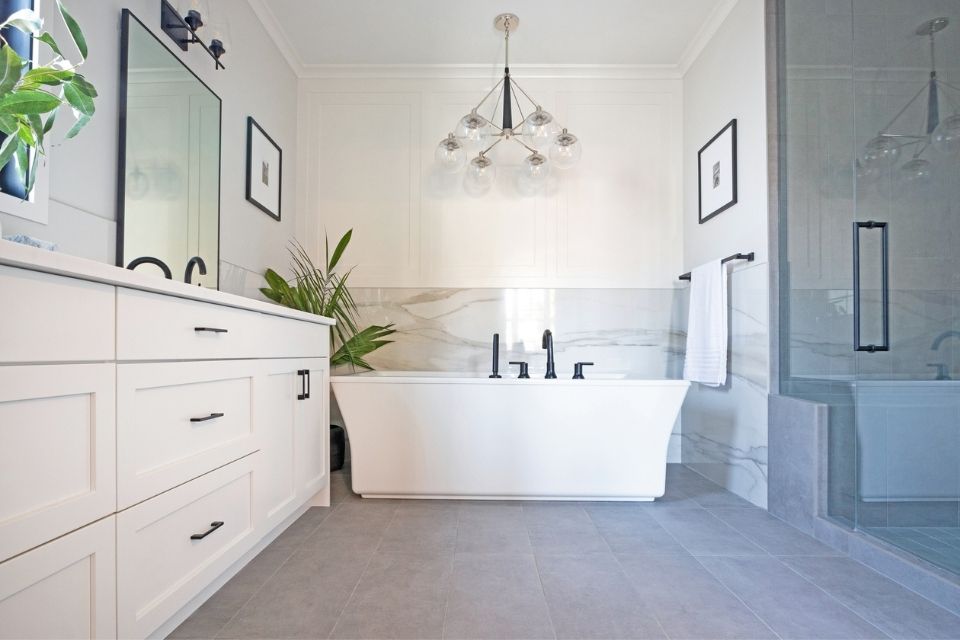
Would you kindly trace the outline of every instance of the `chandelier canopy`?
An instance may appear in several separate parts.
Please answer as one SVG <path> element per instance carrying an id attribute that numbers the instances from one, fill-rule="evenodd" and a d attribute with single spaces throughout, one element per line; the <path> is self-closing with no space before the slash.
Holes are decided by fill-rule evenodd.
<path id="1" fill-rule="evenodd" d="M 496 167 L 488 153 L 503 141 L 511 141 L 521 146 L 529 153 L 522 163 L 520 176 L 527 190 L 536 191 L 545 185 L 552 167 L 567 169 L 576 164 L 583 151 L 577 137 L 558 124 L 553 115 L 543 109 L 511 76 L 509 65 L 509 36 L 518 28 L 519 20 L 515 14 L 500 14 L 494 21 L 495 27 L 504 33 L 505 47 L 504 76 L 468 114 L 461 118 L 451 133 L 439 143 L 435 155 L 438 166 L 445 172 L 456 173 L 467 167 L 464 183 L 465 188 L 471 195 L 481 195 L 490 190 L 496 179 Z M 489 118 L 483 115 L 490 106 L 488 102 L 497 93 Z M 521 104 L 521 96 L 527 104 L 526 115 Z"/>
<path id="2" fill-rule="evenodd" d="M 932 175 L 932 162 L 923 156 L 932 147 L 946 156 L 960 154 L 960 89 L 938 77 L 936 51 L 936 34 L 949 26 L 949 18 L 943 17 L 926 21 L 915 30 L 915 34 L 929 39 L 931 65 L 928 81 L 879 133 L 867 143 L 857 163 L 858 176 L 867 179 L 879 176 L 884 169 L 891 169 L 899 163 L 903 155 L 910 154 L 910 158 L 899 167 L 900 178 L 906 182 L 927 182 Z M 926 95 L 926 106 L 921 130 L 901 132 L 897 128 L 910 108 Z M 945 99 L 948 107 L 952 107 L 952 114 L 941 120 L 941 97 Z"/>

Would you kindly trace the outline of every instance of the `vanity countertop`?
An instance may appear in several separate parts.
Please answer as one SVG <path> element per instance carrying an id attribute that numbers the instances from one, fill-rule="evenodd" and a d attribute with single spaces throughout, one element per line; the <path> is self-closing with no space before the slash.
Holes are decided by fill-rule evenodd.
<path id="1" fill-rule="evenodd" d="M 160 294 L 195 300 L 323 325 L 335 325 L 333 319 L 288 308 L 271 303 L 179 282 L 148 276 L 108 264 L 55 252 L 35 248 L 0 239 L 0 265 L 19 268 Z"/>

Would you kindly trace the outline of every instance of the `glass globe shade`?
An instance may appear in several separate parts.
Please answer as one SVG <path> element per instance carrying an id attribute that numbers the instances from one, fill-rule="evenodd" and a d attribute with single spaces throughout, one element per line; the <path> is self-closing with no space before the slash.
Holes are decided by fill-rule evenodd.
<path id="1" fill-rule="evenodd" d="M 876 137 L 867 143 L 863 157 L 864 164 L 868 166 L 881 167 L 892 167 L 897 161 L 900 154 L 900 145 L 895 139 L 888 136 L 881 135 Z"/>
<path id="2" fill-rule="evenodd" d="M 475 110 L 460 119 L 455 130 L 455 137 L 459 139 L 462 145 L 469 151 L 476 151 L 484 147 L 490 134 L 490 124 L 485 118 L 476 113 Z"/>
<path id="3" fill-rule="evenodd" d="M 488 192 L 492 187 L 496 179 L 496 168 L 492 161 L 486 155 L 481 154 L 471 160 L 464 178 L 464 187 L 468 194 L 475 196 L 479 196 Z"/>
<path id="4" fill-rule="evenodd" d="M 543 148 L 553 140 L 557 133 L 557 126 L 551 114 L 537 107 L 537 109 L 524 120 L 522 128 L 522 135 L 526 136 L 533 146 L 539 148 Z"/>
<path id="5" fill-rule="evenodd" d="M 932 143 L 935 148 L 942 153 L 953 154 L 960 152 L 960 114 L 955 114 L 943 120 L 935 130 L 932 136 Z"/>
<path id="6" fill-rule="evenodd" d="M 550 164 L 545 156 L 537 152 L 535 152 L 526 157 L 523 162 L 520 171 L 520 181 L 521 191 L 528 193 L 534 193 L 542 189 L 546 185 L 550 172 Z"/>
<path id="7" fill-rule="evenodd" d="M 550 159 L 558 169 L 568 169 L 575 165 L 580 159 L 582 152 L 582 148 L 576 136 L 569 133 L 567 129 L 563 129 L 561 133 L 555 137 L 554 142 L 551 146 L 550 151 Z"/>
<path id="8" fill-rule="evenodd" d="M 456 138 L 452 132 L 447 137 L 440 142 L 435 151 L 435 159 L 437 164 L 442 171 L 446 173 L 456 173 L 465 166 L 466 160 L 466 153 L 461 144 Z"/>
<path id="9" fill-rule="evenodd" d="M 869 184 L 878 180 L 881 176 L 882 171 L 879 167 L 866 165 L 858 159 L 855 163 L 857 181 L 864 184 Z"/>
<path id="10" fill-rule="evenodd" d="M 899 178 L 906 184 L 926 184 L 932 179 L 932 166 L 930 162 L 921 158 L 914 158 L 902 166 L 899 171 Z"/>

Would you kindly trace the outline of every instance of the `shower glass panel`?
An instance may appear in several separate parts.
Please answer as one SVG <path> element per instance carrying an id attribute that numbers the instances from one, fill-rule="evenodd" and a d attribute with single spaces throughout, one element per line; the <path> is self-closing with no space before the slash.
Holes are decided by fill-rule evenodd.
<path id="1" fill-rule="evenodd" d="M 960 573 L 960 0 L 921 0 L 798 2 L 780 0 L 781 121 L 783 173 L 781 188 L 781 392 L 829 404 L 827 516 L 875 536 L 943 568 Z"/>

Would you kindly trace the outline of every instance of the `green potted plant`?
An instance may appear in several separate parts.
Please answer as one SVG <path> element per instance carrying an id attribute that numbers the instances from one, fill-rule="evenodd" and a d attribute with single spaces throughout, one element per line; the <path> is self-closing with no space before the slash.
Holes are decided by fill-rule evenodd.
<path id="1" fill-rule="evenodd" d="M 352 237 L 352 229 L 344 234 L 331 255 L 328 240 L 326 244 L 325 268 L 318 268 L 301 245 L 295 244 L 290 250 L 294 279 L 289 283 L 273 269 L 269 269 L 263 274 L 268 286 L 260 289 L 264 296 L 277 303 L 291 308 L 336 319 L 337 323 L 331 332 L 331 366 L 346 365 L 367 370 L 374 369 L 365 359 L 367 355 L 391 342 L 385 339 L 395 332 L 393 323 L 383 326 L 373 325 L 360 329 L 358 325 L 358 311 L 357 306 L 347 286 L 347 281 L 352 269 L 341 275 L 335 270 Z"/>
<path id="2" fill-rule="evenodd" d="M 4 137 L 0 150 L 0 170 L 14 160 L 28 193 L 33 189 L 39 157 L 46 155 L 45 138 L 50 133 L 60 108 L 67 106 L 72 110 L 75 122 L 66 135 L 67 139 L 75 137 L 94 115 L 97 90 L 78 70 L 88 55 L 88 47 L 81 28 L 61 2 L 57 0 L 58 13 L 67 27 L 80 58 L 76 63 L 68 60 L 51 34 L 43 30 L 43 21 L 34 10 L 20 10 L 10 15 L 0 25 L 0 30 L 12 28 L 28 34 L 45 45 L 53 53 L 53 58 L 45 64 L 31 64 L 31 60 L 24 60 L 0 34 L 0 129 Z"/>

